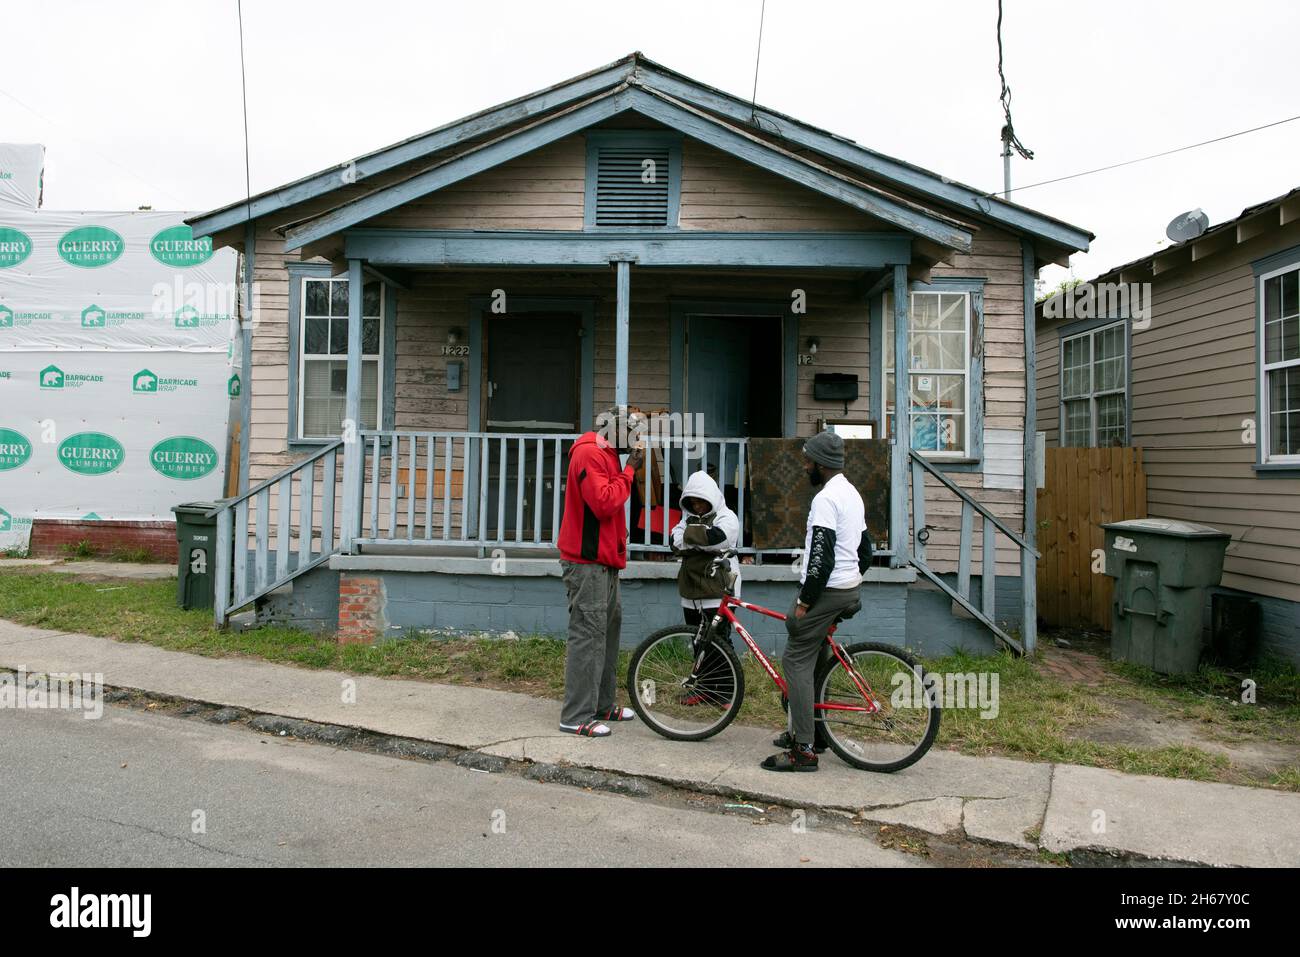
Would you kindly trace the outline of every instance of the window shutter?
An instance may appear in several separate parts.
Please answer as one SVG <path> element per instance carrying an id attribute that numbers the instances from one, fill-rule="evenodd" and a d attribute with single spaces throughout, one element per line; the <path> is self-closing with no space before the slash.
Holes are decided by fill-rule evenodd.
<path id="1" fill-rule="evenodd" d="M 595 224 L 599 226 L 669 226 L 669 150 L 668 146 L 641 148 L 612 146 L 599 147 L 596 168 L 596 201 Z"/>

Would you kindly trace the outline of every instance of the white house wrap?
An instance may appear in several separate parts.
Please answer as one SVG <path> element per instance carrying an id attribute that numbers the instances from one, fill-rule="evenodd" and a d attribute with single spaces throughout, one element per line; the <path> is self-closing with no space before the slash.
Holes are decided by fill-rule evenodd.
<path id="1" fill-rule="evenodd" d="M 7 210 L 35 211 L 41 204 L 45 147 L 38 144 L 10 144 L 0 143 L 0 211 Z"/>
<path id="2" fill-rule="evenodd" d="M 21 212 L 0 207 L 0 548 L 24 547 L 35 518 L 170 519 L 173 503 L 220 497 L 226 457 L 228 416 L 239 385 L 232 364 L 232 316 L 236 309 L 236 254 L 226 249 L 213 254 L 209 239 L 195 241 L 180 212 L 93 213 Z"/>

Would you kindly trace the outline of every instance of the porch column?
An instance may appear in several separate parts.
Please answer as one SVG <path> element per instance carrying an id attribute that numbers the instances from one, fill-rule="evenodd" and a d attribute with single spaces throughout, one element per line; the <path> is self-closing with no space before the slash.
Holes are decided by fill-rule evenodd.
<path id="1" fill-rule="evenodd" d="M 364 464 L 364 444 L 360 435 L 360 396 L 362 364 L 362 312 L 363 290 L 362 260 L 351 258 L 348 262 L 348 325 L 345 411 L 343 424 L 344 454 L 342 522 L 340 532 L 340 543 L 344 553 L 351 552 L 353 540 L 360 537 Z"/>
<path id="2" fill-rule="evenodd" d="M 615 404 L 621 407 L 626 407 L 628 403 L 630 308 L 630 262 L 626 260 L 615 261 L 616 268 L 616 361 Z"/>
<path id="3" fill-rule="evenodd" d="M 1035 281 L 1037 274 L 1034 248 L 1030 240 L 1022 238 L 1023 280 L 1023 298 L 1026 366 L 1026 393 L 1024 447 L 1024 539 L 1033 548 L 1037 547 L 1037 522 L 1036 511 L 1038 467 L 1036 433 L 1036 315 L 1034 303 Z M 1026 654 L 1031 654 L 1036 650 L 1037 634 L 1037 559 L 1031 550 L 1021 549 L 1022 612 L 1022 642 Z"/>
<path id="4" fill-rule="evenodd" d="M 895 389 L 895 411 L 893 445 L 891 453 L 891 499 L 890 540 L 893 550 L 891 567 L 903 567 L 909 564 L 911 545 L 907 535 L 909 498 L 908 478 L 911 472 L 910 457 L 910 364 L 909 331 L 910 300 L 907 277 L 907 265 L 893 266 L 893 306 Z"/>

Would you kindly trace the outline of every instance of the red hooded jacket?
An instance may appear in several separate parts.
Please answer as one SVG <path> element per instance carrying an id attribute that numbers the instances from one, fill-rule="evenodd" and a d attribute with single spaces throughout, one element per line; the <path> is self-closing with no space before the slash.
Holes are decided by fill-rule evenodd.
<path id="1" fill-rule="evenodd" d="M 631 467 L 620 468 L 617 450 L 596 432 L 588 432 L 580 437 L 570 449 L 564 507 L 558 542 L 561 558 L 580 563 L 597 563 L 619 569 L 625 568 L 627 535 L 624 507 L 631 493 L 634 471 Z"/>

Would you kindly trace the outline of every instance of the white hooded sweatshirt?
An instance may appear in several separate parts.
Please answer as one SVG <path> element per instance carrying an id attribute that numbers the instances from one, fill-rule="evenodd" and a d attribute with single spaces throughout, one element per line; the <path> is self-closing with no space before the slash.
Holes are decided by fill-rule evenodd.
<path id="1" fill-rule="evenodd" d="M 739 522 L 735 513 L 726 506 L 723 494 L 714 480 L 705 471 L 695 471 L 688 478 L 679 503 L 684 516 L 672 529 L 671 538 L 674 549 L 725 552 L 739 547 Z M 711 509 L 711 525 L 724 533 L 725 540 L 715 545 L 703 546 L 685 545 L 684 534 L 688 519 L 693 516 L 685 504 L 686 498 L 698 498 L 709 502 Z M 694 599 L 682 598 L 682 607 L 695 609 L 716 608 L 720 605 L 720 599 Z M 736 576 L 735 594 L 740 594 L 740 563 L 734 553 L 730 558 L 730 565 Z"/>

